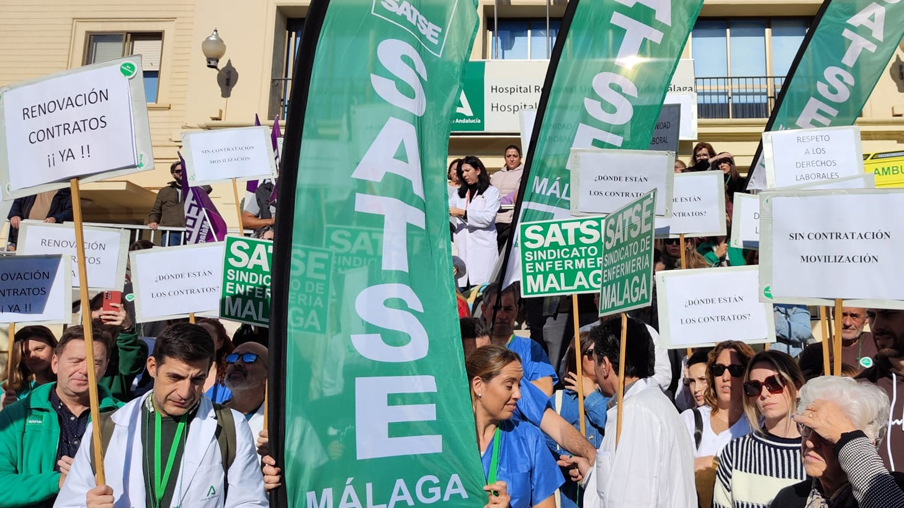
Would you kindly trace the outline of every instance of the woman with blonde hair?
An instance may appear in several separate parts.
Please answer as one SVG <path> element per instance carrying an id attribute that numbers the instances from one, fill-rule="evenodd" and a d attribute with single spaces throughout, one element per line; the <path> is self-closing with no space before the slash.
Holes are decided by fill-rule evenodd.
<path id="1" fill-rule="evenodd" d="M 558 466 L 547 448 L 542 432 L 532 425 L 512 419 L 517 401 L 521 398 L 520 383 L 523 372 L 518 354 L 502 346 L 488 345 L 476 349 L 467 355 L 466 364 L 481 460 L 487 480 L 484 490 L 488 492 L 488 506 L 496 508 L 555 508 L 554 494 L 564 481 Z"/>
<path id="2" fill-rule="evenodd" d="M 719 343 L 708 355 L 705 374 L 707 387 L 704 393 L 704 402 L 702 406 L 684 411 L 681 416 L 696 446 L 695 459 L 695 477 L 701 506 L 710 506 L 715 478 L 714 459 L 731 440 L 749 434 L 751 427 L 744 413 L 744 402 L 743 379 L 749 361 L 755 354 L 750 346 L 742 342 L 729 340 Z"/>
<path id="3" fill-rule="evenodd" d="M 744 412 L 754 432 L 730 442 L 720 453 L 712 506 L 719 508 L 767 508 L 780 490 L 805 479 L 806 473 L 801 462 L 801 436 L 792 417 L 799 390 L 804 385 L 804 377 L 794 359 L 785 353 L 774 350 L 765 350 L 753 356 L 744 376 Z"/>

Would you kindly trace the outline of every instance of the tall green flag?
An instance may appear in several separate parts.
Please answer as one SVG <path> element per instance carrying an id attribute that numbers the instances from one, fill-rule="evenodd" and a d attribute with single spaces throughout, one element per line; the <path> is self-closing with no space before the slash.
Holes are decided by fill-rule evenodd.
<path id="1" fill-rule="evenodd" d="M 477 0 L 314 0 L 309 9 L 296 68 L 280 180 L 275 244 L 270 339 L 271 350 L 270 417 L 271 444 L 286 478 L 275 504 L 286 507 L 483 506 L 486 498 L 460 338 L 449 244 L 447 193 L 444 175 L 452 114 L 477 27 Z"/>
<path id="2" fill-rule="evenodd" d="M 569 215 L 570 203 L 568 158 L 571 148 L 603 148 L 648 149 L 671 78 L 703 2 L 699 0 L 580 0 L 569 3 L 569 26 L 562 28 L 551 63 L 547 77 L 545 102 L 541 99 L 527 162 L 528 181 L 523 193 L 523 221 L 545 220 Z"/>
<path id="3" fill-rule="evenodd" d="M 853 125 L 904 36 L 904 2 L 897 0 L 825 0 L 796 56 L 764 131 L 812 128 Z M 760 142 L 748 175 L 748 189 L 765 189 L 765 169 Z"/>
<path id="4" fill-rule="evenodd" d="M 672 75 L 704 0 L 572 0 L 568 5 L 553 52 L 535 122 L 515 214 L 518 221 L 530 222 L 570 216 L 570 175 L 568 164 L 571 148 L 599 148 L 648 149 Z M 509 267 L 510 249 L 503 258 L 500 277 L 510 280 L 514 271 Z"/>

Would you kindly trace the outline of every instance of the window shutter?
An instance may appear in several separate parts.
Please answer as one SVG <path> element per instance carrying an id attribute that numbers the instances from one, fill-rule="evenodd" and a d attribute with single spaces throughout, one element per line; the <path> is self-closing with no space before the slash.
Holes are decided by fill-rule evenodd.
<path id="1" fill-rule="evenodd" d="M 124 34 L 90 34 L 88 53 L 86 60 L 86 64 L 100 63 L 118 59 L 123 57 L 123 44 Z"/>
<path id="2" fill-rule="evenodd" d="M 153 38 L 133 39 L 132 50 L 131 55 L 142 55 L 142 65 L 144 71 L 159 71 L 160 67 L 162 48 L 162 37 L 156 34 Z"/>

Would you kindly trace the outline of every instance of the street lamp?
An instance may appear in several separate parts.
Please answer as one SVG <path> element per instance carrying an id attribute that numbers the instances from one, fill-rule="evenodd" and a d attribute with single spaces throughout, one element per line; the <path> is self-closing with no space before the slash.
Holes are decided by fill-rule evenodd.
<path id="1" fill-rule="evenodd" d="M 223 40 L 219 37 L 217 29 L 214 29 L 212 34 L 202 42 L 202 51 L 207 61 L 207 68 L 217 69 L 219 60 L 225 55 L 226 50 L 226 46 Z"/>

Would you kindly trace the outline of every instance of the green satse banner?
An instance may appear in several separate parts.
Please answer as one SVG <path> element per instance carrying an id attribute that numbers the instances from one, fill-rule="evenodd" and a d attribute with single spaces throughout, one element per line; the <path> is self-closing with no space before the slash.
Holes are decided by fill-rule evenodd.
<path id="1" fill-rule="evenodd" d="M 223 283 L 221 287 L 220 310 L 220 318 L 237 321 L 252 325 L 268 327 L 269 323 L 271 293 L 270 295 L 272 252 L 272 241 L 232 236 L 227 236 L 225 240 L 225 250 L 223 276 Z"/>
<path id="2" fill-rule="evenodd" d="M 904 36 L 904 2 L 888 0 L 827 0 L 797 56 L 767 125 L 766 131 L 854 125 L 880 77 L 884 74 L 893 54 Z M 756 153 L 748 185 L 749 189 L 765 189 L 765 172 L 761 144 Z"/>
<path id="3" fill-rule="evenodd" d="M 293 86 L 277 219 L 271 342 L 282 362 L 269 405 L 280 414 L 270 428 L 285 472 L 285 495 L 279 506 L 319 508 L 397 506 L 483 506 L 487 501 L 460 338 L 448 237 L 447 189 L 444 174 L 452 115 L 458 98 L 464 65 L 470 53 L 477 26 L 476 0 L 364 1 L 313 1 L 308 13 Z M 314 280 L 329 283 L 325 327 L 313 328 L 306 320 L 311 305 L 307 284 Z M 329 262 L 321 255 L 323 248 L 334 254 Z"/>
<path id="4" fill-rule="evenodd" d="M 602 227 L 602 217 L 543 221 L 519 224 L 521 243 L 520 249 L 522 297 L 551 296 L 590 293 L 598 293 L 600 285 L 600 270 Z"/>
<path id="5" fill-rule="evenodd" d="M 702 4 L 703 0 L 650 0 L 642 2 L 630 2 L 614 0 L 579 1 L 566 33 L 566 38 L 557 62 L 550 70 L 554 75 L 545 108 L 542 101 L 533 138 L 536 146 L 529 152 L 528 182 L 523 195 L 522 220 L 533 221 L 569 216 L 570 202 L 568 161 L 571 148 L 603 148 L 648 149 L 670 80 Z"/>
<path id="6" fill-rule="evenodd" d="M 649 306 L 652 302 L 653 280 L 653 256 L 656 189 L 606 217 L 603 226 L 604 235 L 601 264 L 601 286 L 599 312 L 600 317 Z"/>

